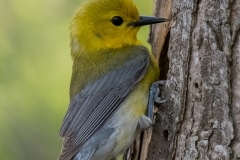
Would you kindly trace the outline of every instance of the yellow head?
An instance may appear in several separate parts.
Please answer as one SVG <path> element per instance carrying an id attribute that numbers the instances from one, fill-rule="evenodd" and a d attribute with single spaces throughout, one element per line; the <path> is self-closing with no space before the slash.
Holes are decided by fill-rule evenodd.
<path id="1" fill-rule="evenodd" d="M 154 23 L 158 23 L 166 21 L 166 19 L 153 17 L 148 17 L 147 24 L 144 18 L 139 16 L 138 10 L 131 0 L 90 0 L 82 5 L 75 15 L 73 19 L 70 27 L 71 35 L 71 40 L 72 54 L 87 52 L 92 52 L 104 49 L 110 49 L 119 48 L 125 45 L 135 45 L 139 44 L 139 43 L 136 37 L 140 26 Z M 150 22 L 149 18 L 151 19 L 151 23 Z"/>

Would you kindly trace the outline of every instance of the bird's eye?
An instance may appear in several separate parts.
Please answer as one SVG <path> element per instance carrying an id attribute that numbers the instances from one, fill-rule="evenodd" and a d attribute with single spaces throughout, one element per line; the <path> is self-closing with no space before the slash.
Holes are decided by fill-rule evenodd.
<path id="1" fill-rule="evenodd" d="M 123 22 L 123 21 L 122 17 L 118 16 L 114 16 L 111 20 L 112 24 L 116 26 L 120 26 Z"/>

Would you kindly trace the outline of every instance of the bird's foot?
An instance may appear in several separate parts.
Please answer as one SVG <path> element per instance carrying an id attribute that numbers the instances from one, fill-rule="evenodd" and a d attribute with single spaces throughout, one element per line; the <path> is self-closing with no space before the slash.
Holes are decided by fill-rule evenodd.
<path id="1" fill-rule="evenodd" d="M 164 103 L 168 100 L 166 99 L 161 99 L 163 98 L 159 97 L 160 93 L 160 89 L 159 86 L 163 86 L 165 82 L 166 81 L 159 81 L 152 83 L 152 84 L 150 88 L 150 92 L 149 95 L 148 104 L 147 117 L 149 117 L 152 121 L 153 119 L 154 107 L 154 103 L 160 104 L 163 103 Z"/>

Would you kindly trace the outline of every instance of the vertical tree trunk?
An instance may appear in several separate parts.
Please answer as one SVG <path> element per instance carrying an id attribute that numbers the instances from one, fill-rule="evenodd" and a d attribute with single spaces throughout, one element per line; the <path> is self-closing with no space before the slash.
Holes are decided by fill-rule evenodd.
<path id="1" fill-rule="evenodd" d="M 160 59 L 161 75 L 160 79 L 166 79 L 166 84 L 162 90 L 162 96 L 169 100 L 160 106 L 156 116 L 156 121 L 152 131 L 152 135 L 141 137 L 144 141 L 151 138 L 149 147 L 146 147 L 147 143 L 142 143 L 146 151 L 139 149 L 138 152 L 146 152 L 145 157 L 137 156 L 139 157 L 134 159 L 163 160 L 173 159 L 196 160 L 219 160 L 240 159 L 240 0 L 155 0 L 155 15 L 160 17 L 171 18 L 171 27 L 168 32 L 168 24 L 153 27 L 150 38 L 155 56 Z"/>

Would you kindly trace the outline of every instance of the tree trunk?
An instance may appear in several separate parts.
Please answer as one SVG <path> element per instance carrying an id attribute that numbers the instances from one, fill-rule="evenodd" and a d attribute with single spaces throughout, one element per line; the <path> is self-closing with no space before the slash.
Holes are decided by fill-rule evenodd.
<path id="1" fill-rule="evenodd" d="M 156 0 L 155 5 L 155 16 L 163 17 L 171 19 L 170 31 L 167 23 L 153 27 L 150 36 L 154 55 L 159 59 L 159 64 L 161 68 L 161 74 L 160 79 L 165 79 L 166 83 L 162 90 L 162 96 L 169 100 L 165 103 L 160 105 L 156 114 L 156 120 L 152 130 L 147 132 L 148 134 L 139 139 L 143 139 L 142 148 L 132 155 L 140 155 L 143 151 L 145 156 L 140 156 L 134 159 L 160 160 L 177 159 L 192 160 L 219 160 L 240 159 L 240 0 Z M 146 139 L 151 139 L 150 144 L 146 143 Z"/>

